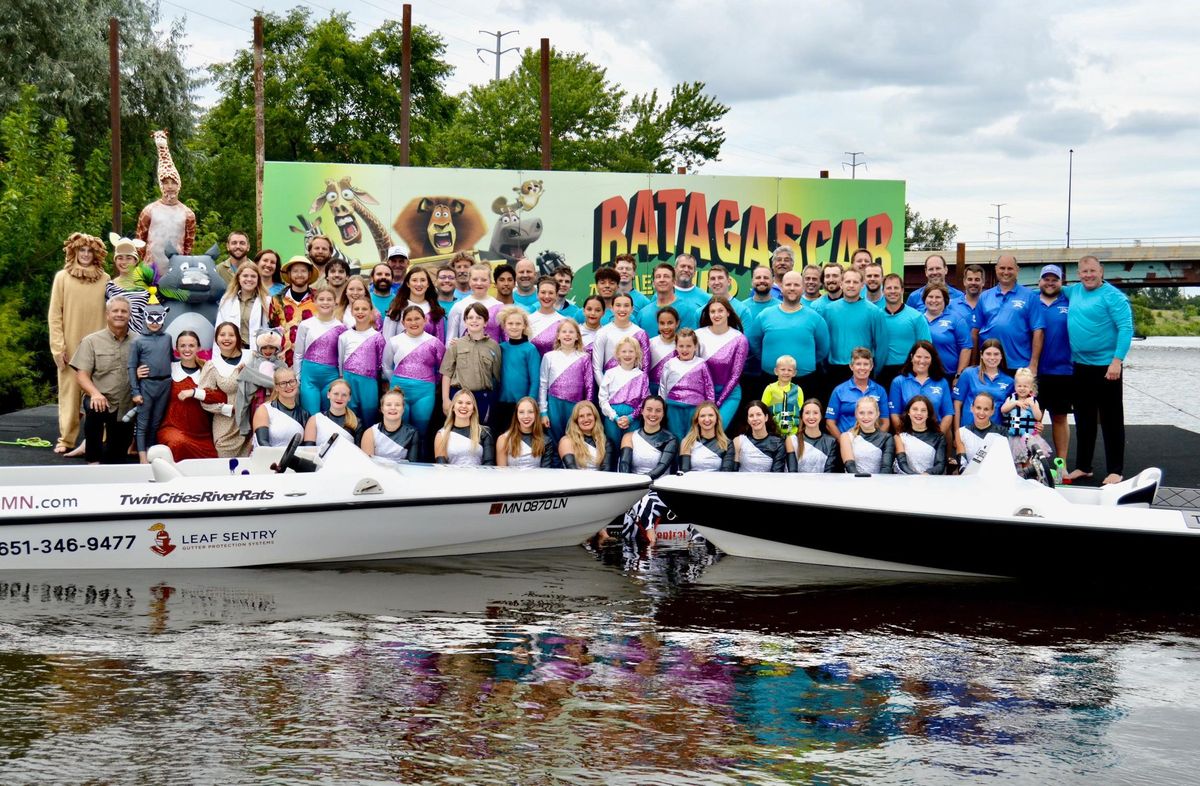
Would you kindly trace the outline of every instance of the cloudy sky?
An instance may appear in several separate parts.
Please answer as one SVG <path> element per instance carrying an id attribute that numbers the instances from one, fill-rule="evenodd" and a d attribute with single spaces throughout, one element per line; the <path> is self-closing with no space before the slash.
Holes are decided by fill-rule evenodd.
<path id="1" fill-rule="evenodd" d="M 923 215 L 950 219 L 959 225 L 959 241 L 994 241 L 996 203 L 1004 203 L 1006 241 L 1064 240 L 1067 225 L 1068 148 L 1074 148 L 1071 245 L 1088 238 L 1200 237 L 1200 15 L 1191 1 L 1058 2 L 946 0 L 807 2 L 571 2 L 560 0 L 455 3 L 413 0 L 413 18 L 442 34 L 455 72 L 448 86 L 453 93 L 493 78 L 494 58 L 481 62 L 474 49 L 494 47 L 495 38 L 477 31 L 521 31 L 504 39 L 504 46 L 535 47 L 543 36 L 560 50 L 584 52 L 632 94 L 696 79 L 731 109 L 724 122 L 728 140 L 720 158 L 702 168 L 708 174 L 814 177 L 824 168 L 834 177 L 850 177 L 846 151 L 863 151 L 858 177 L 907 180 L 908 201 Z M 249 41 L 254 6 L 278 12 L 299 4 L 282 0 L 161 0 L 164 18 L 185 18 L 190 64 L 199 67 L 224 60 Z M 342 0 L 337 9 L 348 12 L 361 34 L 400 12 L 400 4 L 378 0 Z M 329 0 L 306 4 L 317 17 L 331 11 Z M 515 53 L 502 59 L 502 75 L 516 65 Z"/>

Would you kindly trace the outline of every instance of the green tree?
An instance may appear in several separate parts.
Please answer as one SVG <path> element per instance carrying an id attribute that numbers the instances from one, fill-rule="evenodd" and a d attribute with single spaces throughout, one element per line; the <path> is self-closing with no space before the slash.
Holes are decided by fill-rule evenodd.
<path id="1" fill-rule="evenodd" d="M 552 156 L 555 169 L 593 171 L 670 172 L 677 166 L 694 166 L 717 157 L 726 136 L 718 124 L 729 108 L 704 92 L 704 83 L 676 84 L 665 103 L 656 92 L 632 97 L 608 80 L 606 70 L 590 62 L 581 54 L 552 51 L 550 65 L 552 136 Z M 540 53 L 526 49 L 517 68 L 508 77 L 468 89 L 453 121 L 434 136 L 430 165 L 490 168 L 537 169 L 541 167 L 540 103 Z"/>
<path id="2" fill-rule="evenodd" d="M 63 261 L 62 242 L 78 225 L 73 207 L 79 180 L 71 153 L 73 143 L 65 119 L 44 120 L 35 89 L 28 86 L 0 122 L 0 228 L 0 280 L 9 283 L 0 289 L 0 412 L 17 406 L 41 403 L 48 390 L 44 380 L 52 378 L 53 367 L 48 348 L 47 315 L 51 280 Z"/>
<path id="3" fill-rule="evenodd" d="M 265 152 L 267 160 L 399 164 L 399 122 L 401 106 L 400 75 L 402 64 L 401 25 L 392 20 L 356 40 L 347 13 L 337 13 L 314 23 L 307 9 L 295 8 L 285 14 L 267 14 L 264 18 L 264 82 Z M 254 177 L 254 102 L 252 50 L 240 50 L 230 62 L 211 68 L 222 97 L 204 117 L 191 148 L 197 159 L 196 189 L 186 191 L 202 222 L 204 212 L 217 212 L 223 220 L 210 228 L 219 235 L 233 228 L 253 231 L 255 224 Z M 421 163 L 432 127 L 447 123 L 455 106 L 444 90 L 444 82 L 452 68 L 441 60 L 445 46 L 438 35 L 419 25 L 413 28 L 411 150 L 413 163 Z"/>
<path id="4" fill-rule="evenodd" d="M 103 158 L 90 168 L 89 176 L 99 187 L 80 195 L 79 209 L 91 215 L 103 215 L 106 226 L 110 215 L 108 182 L 109 86 L 108 19 L 115 16 L 120 22 L 122 142 L 125 222 L 132 222 L 143 203 L 154 197 L 156 152 L 149 138 L 150 130 L 166 127 L 175 141 L 176 162 L 186 182 L 191 168 L 181 144 L 194 132 L 195 108 L 190 92 L 197 83 L 182 63 L 182 28 L 179 22 L 160 34 L 157 5 L 138 0 L 8 0 L 0 5 L 0 116 L 20 102 L 24 84 L 38 87 L 37 104 L 43 119 L 62 118 L 73 141 L 73 167 L 80 173 L 99 150 Z"/>
<path id="5" fill-rule="evenodd" d="M 957 236 L 958 226 L 946 219 L 922 219 L 919 212 L 915 211 L 906 202 L 905 209 L 905 250 L 946 250 L 950 248 Z"/>
<path id="6" fill-rule="evenodd" d="M 1147 305 L 1153 309 L 1180 309 L 1184 304 L 1179 287 L 1149 287 L 1142 290 Z"/>

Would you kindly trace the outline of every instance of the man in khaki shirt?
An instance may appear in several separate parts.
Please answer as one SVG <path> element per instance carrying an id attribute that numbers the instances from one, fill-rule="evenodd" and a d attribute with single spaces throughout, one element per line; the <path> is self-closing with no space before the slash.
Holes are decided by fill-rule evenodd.
<path id="1" fill-rule="evenodd" d="M 133 422 L 123 418 L 133 407 L 128 375 L 128 361 L 133 339 L 128 330 L 131 303 L 121 295 L 108 300 L 105 313 L 106 328 L 84 336 L 70 361 L 70 366 L 75 369 L 78 382 L 85 395 L 86 414 L 84 429 L 86 444 L 85 457 L 89 464 L 106 463 L 110 464 L 125 463 L 133 434 Z"/>

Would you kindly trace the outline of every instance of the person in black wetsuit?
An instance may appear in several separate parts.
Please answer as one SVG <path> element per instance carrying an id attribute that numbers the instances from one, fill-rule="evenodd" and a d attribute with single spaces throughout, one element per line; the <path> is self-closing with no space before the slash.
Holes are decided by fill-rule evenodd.
<path id="1" fill-rule="evenodd" d="M 946 440 L 940 430 L 930 428 L 930 419 L 934 409 L 932 401 L 924 395 L 917 395 L 909 399 L 901 419 L 900 428 L 894 436 L 895 450 L 894 471 L 898 474 L 913 475 L 917 474 L 940 475 L 945 473 L 946 461 Z"/>
<path id="2" fill-rule="evenodd" d="M 964 471 L 972 458 L 982 447 L 988 434 L 998 434 L 1006 437 L 1006 431 L 993 420 L 996 405 L 995 398 L 984 390 L 975 395 L 971 403 L 972 423 L 961 426 L 957 432 L 957 448 L 959 471 Z"/>
<path id="3" fill-rule="evenodd" d="M 361 448 L 367 455 L 395 461 L 421 462 L 420 435 L 414 427 L 403 423 L 404 403 L 404 393 L 398 388 L 391 388 L 380 399 L 381 422 L 366 430 L 362 437 Z"/>
<path id="4" fill-rule="evenodd" d="M 603 430 L 598 409 L 589 401 L 581 401 L 576 404 L 568 421 L 567 434 L 559 442 L 558 450 L 564 469 L 602 470 L 609 466 L 609 455 L 611 448 Z"/>
<path id="5" fill-rule="evenodd" d="M 690 429 L 681 442 L 679 454 L 679 471 L 684 472 L 694 471 L 705 472 L 717 471 L 730 472 L 734 470 L 734 448 L 732 442 L 726 435 L 723 429 L 718 409 L 714 402 L 704 402 L 698 406 L 693 415 Z"/>
<path id="6" fill-rule="evenodd" d="M 735 471 L 746 472 L 775 472 L 796 471 L 795 455 L 780 433 L 767 405 L 760 401 L 752 401 L 746 411 L 746 428 L 743 434 L 734 439 L 735 453 L 734 463 Z"/>
<path id="7" fill-rule="evenodd" d="M 856 422 L 850 430 L 843 432 L 839 439 L 839 444 L 845 472 L 852 474 L 892 474 L 894 458 L 894 442 L 891 435 L 879 428 L 880 412 L 878 402 L 870 396 L 864 396 L 856 402 L 855 413 Z"/>
<path id="8" fill-rule="evenodd" d="M 489 429 L 480 423 L 479 412 L 474 395 L 468 390 L 459 390 L 452 400 L 445 426 L 437 433 L 434 443 L 435 463 L 465 466 L 494 466 L 496 462 L 494 439 Z"/>
<path id="9" fill-rule="evenodd" d="M 497 439 L 497 465 L 518 468 L 552 467 L 554 454 L 553 444 L 543 425 L 538 412 L 538 402 L 529 396 L 520 399 L 516 402 L 510 428 Z"/>
<path id="10" fill-rule="evenodd" d="M 822 431 L 824 416 L 824 408 L 819 399 L 809 397 L 802 405 L 800 413 L 800 431 L 788 439 L 793 440 L 792 448 L 795 455 L 796 467 L 794 471 L 806 473 L 830 473 L 835 471 L 839 457 L 838 443 L 834 437 Z"/>
<path id="11" fill-rule="evenodd" d="M 678 452 L 678 439 L 662 427 L 665 416 L 665 403 L 661 396 L 648 396 L 643 402 L 642 425 L 639 429 L 625 434 L 622 440 L 618 472 L 644 474 L 656 479 L 669 472 L 674 468 Z"/>

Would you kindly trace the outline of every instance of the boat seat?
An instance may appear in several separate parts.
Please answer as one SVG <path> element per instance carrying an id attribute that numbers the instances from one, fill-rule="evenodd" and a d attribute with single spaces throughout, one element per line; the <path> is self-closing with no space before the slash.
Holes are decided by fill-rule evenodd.
<path id="1" fill-rule="evenodd" d="M 1161 479 L 1161 470 L 1157 468 L 1147 468 L 1134 477 L 1118 483 L 1100 487 L 1100 505 L 1109 506 L 1131 506 L 1148 507 L 1154 502 Z"/>
<path id="2" fill-rule="evenodd" d="M 155 483 L 164 483 L 183 476 L 176 465 L 170 448 L 164 445 L 159 444 L 151 446 L 147 451 L 147 456 Z"/>

